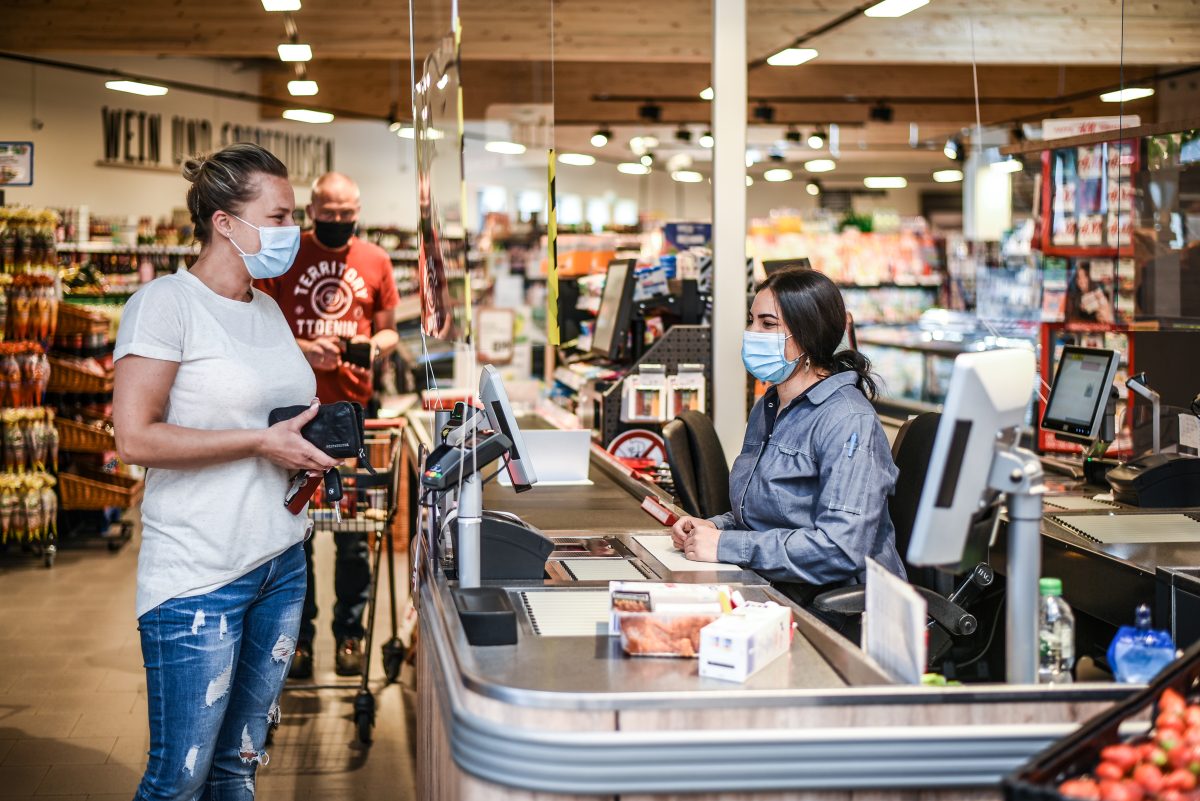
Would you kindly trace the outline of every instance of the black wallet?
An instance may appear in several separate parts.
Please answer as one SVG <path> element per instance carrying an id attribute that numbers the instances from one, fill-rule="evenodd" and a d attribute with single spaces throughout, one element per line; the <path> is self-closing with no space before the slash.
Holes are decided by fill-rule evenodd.
<path id="1" fill-rule="evenodd" d="M 329 456 L 340 459 L 357 458 L 359 466 L 366 468 L 372 475 L 376 472 L 370 463 L 365 449 L 364 414 L 362 406 L 357 403 L 343 401 L 320 406 L 317 416 L 302 428 L 301 433 L 304 438 Z M 309 406 L 297 405 L 271 410 L 267 424 L 273 425 L 293 418 L 308 410 Z"/>

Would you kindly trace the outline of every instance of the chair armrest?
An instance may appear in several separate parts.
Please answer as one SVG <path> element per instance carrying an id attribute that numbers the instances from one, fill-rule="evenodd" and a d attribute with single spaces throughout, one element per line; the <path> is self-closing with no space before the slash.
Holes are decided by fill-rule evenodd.
<path id="1" fill-rule="evenodd" d="M 816 597 L 813 601 L 813 607 L 822 611 L 833 612 L 846 615 L 862 614 L 865 610 L 865 588 L 861 586 L 849 586 L 828 591 Z"/>
<path id="2" fill-rule="evenodd" d="M 935 592 L 922 587 L 913 587 L 927 601 L 927 616 L 933 620 L 952 634 L 958 636 L 968 636 L 974 633 L 978 627 L 977 619 L 961 607 Z"/>

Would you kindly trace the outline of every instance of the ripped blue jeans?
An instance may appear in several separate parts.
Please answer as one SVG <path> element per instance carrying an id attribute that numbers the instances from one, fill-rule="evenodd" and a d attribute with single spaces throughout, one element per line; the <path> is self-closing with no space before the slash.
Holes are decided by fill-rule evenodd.
<path id="1" fill-rule="evenodd" d="M 200 596 L 173 599 L 146 613 L 138 621 L 147 676 L 150 741 L 149 762 L 134 801 L 246 801 L 254 797 L 256 767 L 268 763 L 265 743 L 270 722 L 279 719 L 278 701 L 294 652 L 306 589 L 306 566 L 303 547 L 299 543 L 281 555 L 219 589 Z"/>

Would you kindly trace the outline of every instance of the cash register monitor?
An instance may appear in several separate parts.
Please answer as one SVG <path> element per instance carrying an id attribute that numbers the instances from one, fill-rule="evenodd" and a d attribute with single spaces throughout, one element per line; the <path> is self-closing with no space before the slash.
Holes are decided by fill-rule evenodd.
<path id="1" fill-rule="evenodd" d="M 620 259 L 609 262 L 607 274 L 592 336 L 591 353 L 607 359 L 616 359 L 630 329 L 635 283 L 635 259 Z"/>
<path id="2" fill-rule="evenodd" d="M 1032 351 L 1012 349 L 963 354 L 956 358 L 944 406 L 935 436 L 932 454 L 914 522 L 907 558 L 910 564 L 924 566 L 957 566 L 962 563 L 968 535 L 981 511 L 989 509 L 995 499 L 987 487 L 998 432 L 1022 425 L 1036 378 L 1035 358 Z"/>
<path id="3" fill-rule="evenodd" d="M 778 272 L 791 269 L 811 269 L 811 263 L 809 258 L 805 257 L 798 257 L 789 259 L 763 260 L 763 267 L 765 274 L 769 277 Z"/>
<path id="4" fill-rule="evenodd" d="M 1051 431 L 1060 438 L 1083 443 L 1092 443 L 1099 439 L 1107 402 L 1115 379 L 1119 363 L 1119 354 L 1115 351 L 1068 346 L 1063 349 L 1041 423 L 1043 429 Z"/>
<path id="5" fill-rule="evenodd" d="M 492 430 L 502 433 L 512 444 L 509 448 L 506 457 L 506 466 L 514 488 L 518 493 L 532 488 L 537 479 L 533 466 L 528 457 L 528 452 L 498 371 L 492 365 L 485 365 L 481 373 L 479 395 Z"/>

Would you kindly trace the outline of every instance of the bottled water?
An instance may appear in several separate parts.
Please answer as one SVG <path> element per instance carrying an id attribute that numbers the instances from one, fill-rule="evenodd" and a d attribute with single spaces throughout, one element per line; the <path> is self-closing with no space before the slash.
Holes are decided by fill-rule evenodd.
<path id="1" fill-rule="evenodd" d="M 1038 684 L 1059 684 L 1072 682 L 1072 670 L 1075 653 L 1075 625 L 1072 611 L 1062 598 L 1062 584 L 1059 578 L 1042 578 L 1039 583 L 1040 594 L 1039 615 L 1039 645 Z"/>
<path id="2" fill-rule="evenodd" d="M 1151 629 L 1151 613 L 1148 605 L 1142 604 L 1136 609 L 1136 626 L 1121 626 L 1109 649 L 1108 658 L 1118 682 L 1127 683 L 1147 683 L 1163 668 L 1176 658 L 1175 644 L 1168 632 Z"/>

